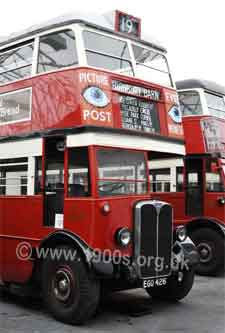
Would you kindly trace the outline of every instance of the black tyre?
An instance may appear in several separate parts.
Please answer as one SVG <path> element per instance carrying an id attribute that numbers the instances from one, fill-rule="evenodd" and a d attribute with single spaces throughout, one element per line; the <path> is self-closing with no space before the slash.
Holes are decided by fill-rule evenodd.
<path id="1" fill-rule="evenodd" d="M 225 256 L 225 241 L 223 237 L 215 230 L 208 228 L 201 228 L 191 232 L 190 236 L 193 241 L 198 249 L 200 262 L 196 267 L 196 272 L 200 275 L 216 276 L 224 270 Z"/>
<path id="2" fill-rule="evenodd" d="M 99 303 L 100 287 L 99 281 L 91 277 L 87 269 L 80 256 L 76 253 L 76 257 L 71 260 L 65 255 L 61 255 L 59 259 L 53 259 L 49 256 L 44 260 L 42 270 L 42 285 L 43 297 L 49 311 L 56 319 L 69 324 L 82 324 L 95 314 Z M 74 252 L 74 249 L 66 246 L 57 247 L 58 253 L 68 253 L 69 251 Z"/>
<path id="3" fill-rule="evenodd" d="M 185 270 L 176 274 L 171 275 L 168 279 L 167 285 L 158 287 L 148 288 L 146 290 L 149 295 L 153 298 L 171 301 L 178 301 L 184 298 L 189 293 L 192 288 L 194 281 L 194 271 L 191 267 L 189 270 Z"/>

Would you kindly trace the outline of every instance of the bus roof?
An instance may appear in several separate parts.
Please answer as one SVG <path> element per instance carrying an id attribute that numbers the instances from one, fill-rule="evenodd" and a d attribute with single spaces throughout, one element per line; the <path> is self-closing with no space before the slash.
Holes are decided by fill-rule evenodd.
<path id="1" fill-rule="evenodd" d="M 62 26 L 76 23 L 80 23 L 90 27 L 96 28 L 103 31 L 115 34 L 124 38 L 125 37 L 145 44 L 149 46 L 157 49 L 162 52 L 166 52 L 166 49 L 157 41 L 153 38 L 147 35 L 141 39 L 134 37 L 125 35 L 114 30 L 114 24 L 112 15 L 101 15 L 90 13 L 77 12 L 60 16 L 36 25 L 34 25 L 24 30 L 17 33 L 13 33 L 6 37 L 0 37 L 0 48 L 8 45 L 22 39 L 31 37 L 39 33 Z"/>
<path id="2" fill-rule="evenodd" d="M 225 95 L 225 87 L 216 83 L 212 81 L 197 79 L 189 79 L 185 80 L 177 81 L 176 84 L 177 90 L 190 89 L 198 88 L 202 88 L 209 91 L 220 94 Z"/>

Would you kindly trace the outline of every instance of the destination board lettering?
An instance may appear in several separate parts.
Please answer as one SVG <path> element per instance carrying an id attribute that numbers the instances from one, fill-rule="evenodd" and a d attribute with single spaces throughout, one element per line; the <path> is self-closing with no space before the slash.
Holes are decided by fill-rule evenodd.
<path id="1" fill-rule="evenodd" d="M 160 99 L 160 91 L 159 91 L 155 89 L 146 88 L 138 86 L 136 86 L 128 84 L 115 80 L 113 80 L 112 83 L 112 89 L 118 92 L 126 94 L 131 94 L 140 97 L 144 97 L 157 101 L 161 100 Z"/>
<path id="2" fill-rule="evenodd" d="M 120 98 L 120 106 L 122 123 L 122 127 L 127 129 L 136 130 L 151 133 L 160 133 L 160 125 L 156 105 L 153 101 L 148 101 L 138 98 L 129 96 L 121 95 Z"/>

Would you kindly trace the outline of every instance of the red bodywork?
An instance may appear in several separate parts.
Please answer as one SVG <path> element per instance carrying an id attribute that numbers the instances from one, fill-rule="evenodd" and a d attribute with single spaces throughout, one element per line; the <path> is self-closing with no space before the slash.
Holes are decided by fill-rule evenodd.
<path id="1" fill-rule="evenodd" d="M 183 123 L 185 142 L 186 155 L 201 154 L 205 154 L 209 153 L 210 154 L 216 153 L 225 154 L 225 120 L 221 119 L 210 116 L 194 116 L 190 117 L 183 117 Z"/>
<path id="2" fill-rule="evenodd" d="M 94 70 L 87 68 L 79 68 L 75 69 L 71 69 L 40 75 L 39 76 L 3 86 L 0 89 L 0 94 L 14 91 L 26 88 L 32 88 L 32 120 L 0 126 L 0 137 L 5 137 L 24 134 L 28 135 L 34 132 L 42 132 L 51 129 L 64 129 L 74 127 L 80 127 L 86 125 L 90 125 L 104 127 L 110 127 L 118 129 L 122 128 L 120 111 L 119 98 L 120 93 L 112 90 L 112 80 L 117 80 L 123 83 L 149 89 L 154 89 L 160 93 L 160 97 L 157 103 L 157 108 L 160 124 L 160 136 L 183 139 L 183 133 L 181 124 L 174 124 L 175 130 L 167 125 L 172 121 L 168 112 L 175 103 L 177 99 L 177 95 L 173 89 L 163 88 L 154 84 L 148 84 L 140 80 L 110 73 L 104 71 Z M 97 86 L 105 91 L 110 102 L 105 108 L 96 108 L 86 102 L 82 95 L 84 91 L 88 86 Z M 141 96 L 142 99 L 148 101 L 153 98 Z M 91 111 L 88 115 L 85 110 Z M 129 94 L 131 97 L 136 95 Z M 94 111 L 90 117 L 91 112 Z"/>
<path id="3" fill-rule="evenodd" d="M 206 192 L 206 161 L 211 160 L 216 161 L 217 168 L 219 171 L 224 186 L 225 188 L 225 121 L 211 116 L 189 116 L 183 118 L 184 135 L 185 141 L 186 157 L 193 158 L 202 158 L 203 162 L 203 181 L 201 185 L 202 187 L 202 214 L 198 216 L 196 215 L 188 214 L 186 205 L 188 193 L 187 192 L 187 184 L 185 181 L 183 192 L 175 192 L 155 193 L 154 198 L 162 200 L 171 203 L 174 208 L 174 219 L 175 225 L 187 224 L 192 221 L 203 220 L 215 221 L 222 225 L 225 225 L 225 206 L 220 203 L 219 199 L 225 197 L 224 192 Z M 186 171 L 184 167 L 184 180 Z"/>
<path id="4" fill-rule="evenodd" d="M 32 109 L 31 120 L 12 124 L 0 125 L 0 136 L 5 138 L 17 136 L 25 137 L 35 133 L 43 133 L 48 130 L 57 129 L 62 130 L 81 127 L 88 125 L 122 129 L 119 99 L 119 93 L 112 90 L 111 85 L 113 79 L 136 86 L 154 89 L 160 92 L 160 98 L 157 102 L 157 107 L 160 123 L 160 133 L 154 135 L 170 138 L 183 139 L 181 124 L 174 124 L 175 132 L 167 127 L 171 120 L 168 113 L 177 98 L 174 90 L 143 82 L 137 79 L 88 68 L 79 68 L 59 71 L 34 77 L 0 87 L 0 94 L 11 92 L 30 87 L 32 88 Z M 95 181 L 96 177 L 96 164 L 94 157 L 96 147 L 89 146 L 89 157 L 91 162 L 92 194 L 91 198 L 67 198 L 67 191 L 65 187 L 64 208 L 64 229 L 73 232 L 88 244 L 92 248 L 116 250 L 118 248 L 114 239 L 115 231 L 120 227 L 133 228 L 132 222 L 133 206 L 136 201 L 149 198 L 149 194 L 135 196 L 99 198 L 97 194 Z M 34 247 L 39 245 L 42 240 L 55 230 L 55 228 L 43 226 L 43 215 L 44 199 L 42 193 L 34 196 L 0 196 L 0 235 L 1 245 L 0 280 L 6 281 L 23 282 L 27 281 L 31 276 L 33 268 L 33 261 L 21 261 L 16 254 L 18 244 L 22 242 L 28 242 Z M 95 108 L 84 100 L 83 95 L 84 89 L 91 85 L 100 87 L 106 94 L 110 102 L 105 108 Z M 102 214 L 101 207 L 104 202 L 110 203 L 111 211 L 108 215 Z M 132 247 L 121 249 L 122 254 L 132 255 Z M 91 118 L 84 118 L 85 110 L 94 111 Z M 21 252 L 27 253 L 26 245 Z M 152 98 L 142 97 L 147 101 Z M 67 161 L 65 156 L 65 171 Z"/>

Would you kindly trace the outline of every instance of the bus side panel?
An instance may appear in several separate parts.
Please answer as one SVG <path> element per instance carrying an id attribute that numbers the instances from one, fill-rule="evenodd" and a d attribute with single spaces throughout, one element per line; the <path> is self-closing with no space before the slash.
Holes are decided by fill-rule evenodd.
<path id="1" fill-rule="evenodd" d="M 108 201 L 104 198 L 98 200 L 95 209 L 95 230 L 101 230 L 101 233 L 96 233 L 95 246 L 100 249 L 107 249 L 112 252 L 117 249 L 119 249 L 121 254 L 123 255 L 132 256 L 132 249 L 131 245 L 123 248 L 119 246 L 117 242 L 115 237 L 117 230 L 123 227 L 127 228 L 131 230 L 133 229 L 134 218 L 133 213 L 136 201 L 141 200 L 137 197 L 118 197 L 108 197 Z M 109 214 L 104 215 L 101 210 L 101 207 L 107 202 L 110 204 L 111 210 Z"/>
<path id="2" fill-rule="evenodd" d="M 6 197 L 0 199 L 2 215 L 4 216 L 2 223 L 3 235 L 2 239 L 3 259 L 3 281 L 11 281 L 21 283 L 26 282 L 31 276 L 33 267 L 33 263 L 30 259 L 31 252 L 31 248 L 37 246 L 44 233 L 49 233 L 42 228 L 42 206 L 43 202 L 41 197 L 28 197 L 23 196 L 19 197 Z"/>
<path id="3" fill-rule="evenodd" d="M 91 248 L 95 249 L 112 251 L 119 247 L 115 242 L 115 234 L 117 229 L 124 227 L 132 228 L 132 219 L 131 214 L 134 203 L 138 199 L 128 198 L 115 198 L 110 197 L 106 198 L 93 201 L 86 199 L 65 199 L 65 229 L 69 230 L 77 235 L 87 243 Z M 109 214 L 102 213 L 102 207 L 106 202 L 110 204 L 111 210 Z M 124 255 L 131 255 L 131 247 L 127 248 L 120 248 L 120 249 Z M 99 233 L 95 231 L 99 229 Z"/>
<path id="4" fill-rule="evenodd" d="M 219 203 L 219 198 L 223 198 L 224 197 L 224 193 L 222 192 L 205 192 L 204 209 L 204 216 L 209 217 L 213 217 L 213 218 L 218 220 L 222 223 L 225 224 L 225 206 Z"/>
<path id="5" fill-rule="evenodd" d="M 95 230 L 93 230 L 94 208 L 93 210 L 94 201 L 90 199 L 84 198 L 81 199 L 77 198 L 67 198 L 64 202 L 64 228 L 75 234 L 88 244 L 91 245 L 93 238 L 94 233 L 95 235 Z"/>
<path id="6" fill-rule="evenodd" d="M 172 205 L 174 213 L 174 223 L 175 225 L 184 224 L 187 219 L 186 215 L 185 214 L 185 193 L 183 192 L 154 192 L 152 195 L 153 199 L 158 200 L 164 201 L 169 203 Z"/>

